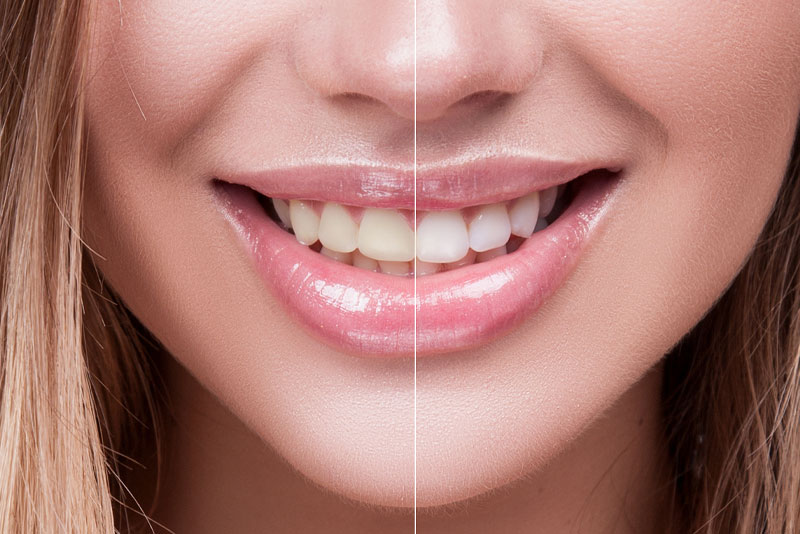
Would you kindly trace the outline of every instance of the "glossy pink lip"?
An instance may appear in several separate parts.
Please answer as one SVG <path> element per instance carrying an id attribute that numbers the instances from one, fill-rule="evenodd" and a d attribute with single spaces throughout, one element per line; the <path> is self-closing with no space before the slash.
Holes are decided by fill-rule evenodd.
<path id="1" fill-rule="evenodd" d="M 430 210 L 456 209 L 474 205 L 510 200 L 535 190 L 539 190 L 570 181 L 594 169 L 620 167 L 621 165 L 604 160 L 573 162 L 539 160 L 523 157 L 508 157 L 504 156 L 448 165 L 418 166 L 416 181 L 416 209 L 421 211 Z M 269 197 L 287 199 L 296 198 L 334 202 L 363 207 L 381 207 L 412 210 L 415 206 L 415 177 L 412 169 L 402 169 L 373 165 L 313 165 L 265 170 L 260 172 L 242 173 L 218 172 L 215 177 L 223 181 L 244 185 Z"/>
<path id="2" fill-rule="evenodd" d="M 237 231 L 249 251 L 264 282 L 290 313 L 321 339 L 344 351 L 360 355 L 400 356 L 413 353 L 416 345 L 418 355 L 455 351 L 486 342 L 507 331 L 536 310 L 562 284 L 574 267 L 603 214 L 619 177 L 600 177 L 586 181 L 568 208 L 553 225 L 527 239 L 516 252 L 489 261 L 417 279 L 415 296 L 413 279 L 369 272 L 331 260 L 297 243 L 292 235 L 278 227 L 266 214 L 250 188 L 217 181 L 221 210 Z M 326 200 L 339 200 L 352 205 L 342 195 L 317 195 Z M 530 183 L 524 192 L 540 188 Z M 246 185 L 249 181 L 236 179 L 236 183 Z M 491 196 L 483 192 L 482 203 Z M 417 313 L 415 334 L 414 309 Z M 470 198 L 470 191 L 460 198 Z"/>

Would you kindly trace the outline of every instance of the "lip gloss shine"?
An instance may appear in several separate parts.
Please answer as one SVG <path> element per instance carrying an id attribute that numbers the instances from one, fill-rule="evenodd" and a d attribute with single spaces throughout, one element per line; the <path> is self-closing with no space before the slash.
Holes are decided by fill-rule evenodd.
<path id="1" fill-rule="evenodd" d="M 408 356 L 414 352 L 414 311 L 416 307 L 417 355 L 422 356 L 465 349 L 491 340 L 512 328 L 535 311 L 569 276 L 605 211 L 619 177 L 586 180 L 567 209 L 551 226 L 527 239 L 517 251 L 490 261 L 418 278 L 415 295 L 413 279 L 370 272 L 331 260 L 298 243 L 293 236 L 280 228 L 269 218 L 244 180 L 237 185 L 219 181 L 218 190 L 221 210 L 236 230 L 269 291 L 283 303 L 286 310 L 318 338 L 345 352 L 363 356 Z M 467 187 L 466 202 L 474 188 Z M 569 175 L 558 184 L 574 178 Z"/>

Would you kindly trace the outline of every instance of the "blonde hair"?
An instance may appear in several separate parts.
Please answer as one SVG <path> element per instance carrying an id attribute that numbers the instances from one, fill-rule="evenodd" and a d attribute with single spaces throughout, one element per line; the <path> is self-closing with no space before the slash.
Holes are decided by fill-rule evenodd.
<path id="1" fill-rule="evenodd" d="M 83 97 L 87 40 L 87 7 L 82 0 L 37 1 L 4 0 L 0 6 L 0 34 L 3 56 L 0 60 L 0 365 L 0 530 L 4 533 L 115 532 L 115 515 L 111 496 L 122 497 L 121 481 L 116 475 L 117 452 L 131 426 L 153 411 L 142 344 L 130 316 L 101 282 L 80 237 L 85 145 Z"/>
<path id="2" fill-rule="evenodd" d="M 147 343 L 154 343 L 98 275 L 91 252 L 80 240 L 85 145 L 83 95 L 87 50 L 87 7 L 82 0 L 4 0 L 0 7 L 0 36 L 3 54 L 0 64 L 0 422 L 0 533 L 110 532 L 123 528 L 125 491 L 117 462 L 133 449 L 143 424 L 154 433 L 158 430 Z M 664 421 L 674 469 L 673 500 L 677 532 L 776 534 L 800 530 L 800 163 L 800 148 L 796 141 L 792 161 L 774 209 L 753 253 L 723 298 L 667 357 L 664 387 Z M 151 448 L 158 438 L 149 433 L 147 445 Z"/>
<path id="3" fill-rule="evenodd" d="M 667 355 L 664 384 L 664 413 L 669 445 L 676 469 L 675 500 L 682 520 L 679 532 L 726 533 L 780 533 L 800 531 L 800 132 L 797 133 L 785 177 L 773 210 L 752 253 L 726 293 L 701 322 Z"/>

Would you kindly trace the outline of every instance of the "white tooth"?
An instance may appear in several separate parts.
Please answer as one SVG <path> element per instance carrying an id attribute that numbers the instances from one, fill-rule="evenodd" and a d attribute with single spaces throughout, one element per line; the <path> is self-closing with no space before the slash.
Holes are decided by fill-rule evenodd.
<path id="1" fill-rule="evenodd" d="M 379 261 L 381 272 L 388 274 L 397 275 L 408 275 L 411 270 L 409 262 L 405 261 L 401 262 L 387 261 Z"/>
<path id="2" fill-rule="evenodd" d="M 358 239 L 358 226 L 353 220 L 346 208 L 336 203 L 326 203 L 323 209 L 319 225 L 319 239 L 323 246 L 339 252 L 352 252 L 357 247 Z"/>
<path id="3" fill-rule="evenodd" d="M 320 250 L 320 254 L 333 259 L 339 262 L 344 263 L 350 265 L 353 263 L 353 253 L 344 253 L 329 249 L 323 246 Z"/>
<path id="4" fill-rule="evenodd" d="M 417 276 L 422 276 L 436 273 L 441 269 L 442 264 L 425 262 L 420 260 L 416 260 L 414 267 L 414 271 Z"/>
<path id="5" fill-rule="evenodd" d="M 398 211 L 386 209 L 368 208 L 363 213 L 358 234 L 358 248 L 362 254 L 374 259 L 383 261 L 406 262 L 414 259 L 414 233 L 405 219 Z"/>
<path id="6" fill-rule="evenodd" d="M 557 186 L 553 186 L 540 192 L 539 217 L 547 217 L 553 209 L 557 195 Z"/>
<path id="7" fill-rule="evenodd" d="M 427 213 L 418 225 L 416 234 L 417 244 L 417 258 L 423 261 L 434 263 L 448 263 L 458 261 L 466 255 L 469 249 L 469 238 L 467 228 L 460 211 L 439 211 Z"/>
<path id="8" fill-rule="evenodd" d="M 319 226 L 319 217 L 316 213 L 311 202 L 299 200 L 290 200 L 290 215 L 291 225 L 294 231 L 296 239 L 302 244 L 306 245 L 310 245 L 317 241 Z"/>
<path id="9" fill-rule="evenodd" d="M 484 251 L 496 248 L 505 244 L 509 239 L 511 232 L 510 222 L 505 205 L 501 203 L 497 203 L 481 207 L 470 223 L 469 228 L 469 236 L 470 248 L 478 252 Z"/>
<path id="10" fill-rule="evenodd" d="M 366 256 L 360 253 L 359 250 L 353 251 L 353 258 L 352 265 L 359 268 L 370 271 L 378 272 L 378 262 L 372 258 Z"/>
<path id="11" fill-rule="evenodd" d="M 290 210 L 289 206 L 285 200 L 274 198 L 273 197 L 272 201 L 275 211 L 283 225 L 288 228 L 292 228 L 290 217 Z"/>
<path id="12" fill-rule="evenodd" d="M 534 232 L 537 232 L 541 230 L 545 229 L 549 226 L 548 225 L 547 221 L 543 218 L 540 217 L 538 220 L 534 229 Z"/>
<path id="13" fill-rule="evenodd" d="M 480 263 L 488 261 L 499 256 L 505 255 L 507 252 L 505 246 L 501 246 L 496 248 L 478 253 L 476 258 L 476 262 Z"/>
<path id="14" fill-rule="evenodd" d="M 518 199 L 510 211 L 509 215 L 511 226 L 511 232 L 515 235 L 527 238 L 531 236 L 535 227 L 539 210 L 539 196 L 538 192 L 534 192 Z"/>
<path id="15" fill-rule="evenodd" d="M 445 270 L 450 270 L 469 265 L 474 264 L 477 254 L 474 250 L 470 249 L 466 256 L 455 262 L 448 263 L 444 264 Z"/>

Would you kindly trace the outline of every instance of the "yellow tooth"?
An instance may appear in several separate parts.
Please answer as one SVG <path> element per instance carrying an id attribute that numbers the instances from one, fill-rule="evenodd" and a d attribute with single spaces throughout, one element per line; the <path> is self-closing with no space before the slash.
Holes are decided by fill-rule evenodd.
<path id="1" fill-rule="evenodd" d="M 388 274 L 397 275 L 407 275 L 411 272 L 410 263 L 406 261 L 401 262 L 387 261 L 379 261 L 381 272 Z"/>
<path id="2" fill-rule="evenodd" d="M 272 201 L 274 209 L 280 220 L 286 228 L 291 228 L 290 214 L 290 210 L 289 206 L 285 200 L 274 198 Z"/>
<path id="3" fill-rule="evenodd" d="M 386 209 L 369 208 L 364 211 L 360 225 L 358 236 L 358 249 L 364 255 L 379 261 L 404 262 L 412 260 L 414 256 L 414 234 L 403 216 L 398 211 Z"/>
<path id="4" fill-rule="evenodd" d="M 341 263 L 352 265 L 353 261 L 353 253 L 344 253 L 332 250 L 325 247 L 321 247 L 320 254 L 335 260 Z"/>
<path id="5" fill-rule="evenodd" d="M 346 253 L 351 252 L 357 247 L 358 241 L 358 226 L 353 220 L 345 207 L 335 203 L 326 203 L 323 209 L 319 225 L 319 239 L 323 246 L 334 251 Z"/>
<path id="6" fill-rule="evenodd" d="M 290 200 L 290 214 L 291 224 L 296 238 L 301 244 L 310 245 L 317 241 L 320 219 L 314 210 L 311 202 L 299 200 Z"/>
<path id="7" fill-rule="evenodd" d="M 359 268 L 370 271 L 379 272 L 378 263 L 375 259 L 368 257 L 364 255 L 358 250 L 353 252 L 353 258 L 352 265 Z"/>

